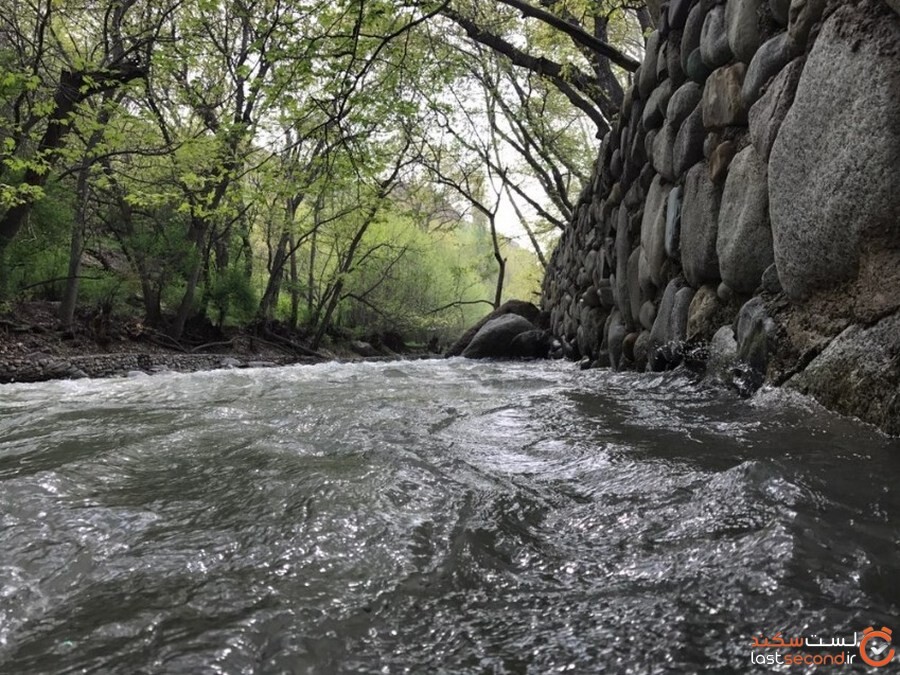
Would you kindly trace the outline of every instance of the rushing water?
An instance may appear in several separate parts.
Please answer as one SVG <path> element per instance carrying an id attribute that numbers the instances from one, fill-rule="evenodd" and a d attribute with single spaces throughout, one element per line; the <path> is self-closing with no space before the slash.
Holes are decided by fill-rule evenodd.
<path id="1" fill-rule="evenodd" d="M 475 363 L 455 360 L 284 368 L 0 387 L 0 671 L 9 673 L 78 672 L 127 673 L 524 673 L 573 672 L 636 673 L 751 672 L 751 636 L 850 635 L 868 626 L 900 628 L 900 443 L 782 392 L 764 392 L 749 402 L 677 377 L 581 372 L 568 364 Z M 784 672 L 813 672 L 813 666 L 783 667 Z"/>

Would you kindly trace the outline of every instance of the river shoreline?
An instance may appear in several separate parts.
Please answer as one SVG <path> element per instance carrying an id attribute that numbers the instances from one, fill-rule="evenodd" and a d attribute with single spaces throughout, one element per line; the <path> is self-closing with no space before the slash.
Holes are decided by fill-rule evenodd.
<path id="1" fill-rule="evenodd" d="M 161 335 L 131 324 L 125 319 L 112 320 L 99 340 L 92 328 L 89 317 L 83 317 L 70 332 L 63 332 L 57 325 L 53 303 L 21 303 L 13 311 L 0 315 L 0 384 L 40 382 L 63 379 L 101 378 L 148 375 L 166 372 L 194 372 L 210 370 L 308 365 L 330 361 L 389 360 L 432 358 L 438 355 L 413 351 L 401 353 L 348 340 L 334 343 L 330 348 L 314 352 L 298 341 L 286 339 L 280 343 L 244 331 L 234 330 L 225 335 L 225 339 L 194 346 L 184 343 L 167 348 Z"/>

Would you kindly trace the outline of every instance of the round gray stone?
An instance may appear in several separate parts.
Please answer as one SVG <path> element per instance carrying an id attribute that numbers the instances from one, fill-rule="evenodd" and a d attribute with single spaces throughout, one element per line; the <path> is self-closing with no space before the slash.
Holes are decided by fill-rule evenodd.
<path id="1" fill-rule="evenodd" d="M 673 151 L 673 172 L 676 177 L 681 177 L 695 164 L 703 159 L 703 151 L 706 132 L 703 122 L 702 110 L 698 105 L 682 124 L 676 136 Z"/>
<path id="2" fill-rule="evenodd" d="M 759 157 L 752 144 L 736 155 L 731 163 L 725 184 L 719 215 L 717 249 L 720 271 L 723 281 L 736 291 L 742 293 L 751 293 L 758 287 L 763 273 L 774 260 L 771 226 L 769 220 L 769 208 L 766 164 Z"/>
<path id="3" fill-rule="evenodd" d="M 729 42 L 728 33 L 726 26 L 726 11 L 724 6 L 719 5 L 711 9 L 705 18 L 702 29 L 700 47 L 703 63 L 713 69 L 726 64 L 732 59 L 733 55 Z"/>
<path id="4" fill-rule="evenodd" d="M 751 107 L 748 115 L 751 141 L 759 154 L 766 162 L 769 158 L 771 150 L 783 121 L 793 102 L 805 60 L 799 57 L 793 61 L 777 75 L 761 98 Z"/>
<path id="5" fill-rule="evenodd" d="M 737 59 L 749 64 L 761 42 L 762 38 L 759 28 L 759 19 L 765 0 L 728 0 L 726 7 L 727 38 L 731 51 Z"/>
<path id="6" fill-rule="evenodd" d="M 701 38 L 706 12 L 701 3 L 697 3 L 691 9 L 684 27 L 680 49 L 680 53 L 683 72 L 688 73 L 688 57 L 696 50 L 700 48 Z"/>
<path id="7" fill-rule="evenodd" d="M 688 171 L 685 179 L 681 221 L 681 259 L 684 273 L 688 282 L 696 288 L 708 282 L 717 282 L 720 278 L 716 246 L 721 195 L 721 188 L 712 182 L 709 176 L 708 166 L 704 163 L 698 163 Z"/>
<path id="8" fill-rule="evenodd" d="M 668 102 L 665 118 L 677 129 L 683 122 L 698 106 L 702 98 L 702 88 L 695 82 L 687 82 L 681 86 L 673 93 Z"/>
<path id="9" fill-rule="evenodd" d="M 646 261 L 647 273 L 656 287 L 661 287 L 661 270 L 665 257 L 665 238 L 666 202 L 670 188 L 664 182 L 661 176 L 657 176 L 652 183 L 646 202 L 641 227 L 641 245 Z"/>
<path id="10" fill-rule="evenodd" d="M 759 99 L 766 84 L 785 67 L 796 54 L 796 49 L 787 32 L 778 35 L 765 42 L 756 52 L 745 75 L 742 90 L 742 101 L 744 108 L 748 109 Z"/>
<path id="11" fill-rule="evenodd" d="M 665 247 L 666 253 L 670 258 L 677 259 L 679 254 L 680 236 L 681 198 L 682 192 L 682 188 L 679 186 L 672 189 L 669 193 L 667 201 L 666 214 L 666 224 Z"/>
<path id="12" fill-rule="evenodd" d="M 642 100 L 648 100 L 650 95 L 657 84 L 657 64 L 658 52 L 660 41 L 658 31 L 653 31 L 649 36 L 646 42 L 645 49 L 645 56 L 638 81 L 638 88 Z"/>

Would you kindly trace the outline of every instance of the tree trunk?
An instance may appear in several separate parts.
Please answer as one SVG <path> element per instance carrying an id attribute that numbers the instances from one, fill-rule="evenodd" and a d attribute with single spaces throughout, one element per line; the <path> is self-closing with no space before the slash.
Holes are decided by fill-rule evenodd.
<path id="1" fill-rule="evenodd" d="M 197 288 L 204 270 L 207 266 L 208 258 L 204 251 L 206 225 L 195 220 L 191 227 L 193 231 L 191 238 L 194 243 L 198 257 L 188 277 L 187 285 L 175 317 L 168 331 L 170 336 L 177 340 L 182 336 L 187 321 L 191 316 L 194 310 L 194 301 Z"/>
<path id="2" fill-rule="evenodd" d="M 351 241 L 344 258 L 338 269 L 338 277 L 332 289 L 332 294 L 328 302 L 326 310 L 318 326 L 312 345 L 312 350 L 317 351 L 330 325 L 335 310 L 342 297 L 345 275 L 350 272 L 358 248 L 378 212 L 380 202 L 369 209 L 362 223 Z M 379 202 L 386 194 L 387 188 L 383 185 L 378 198 Z M 396 176 L 396 171 L 390 180 L 394 180 Z"/>
<path id="3" fill-rule="evenodd" d="M 294 236 L 291 234 L 290 243 L 290 287 L 291 307 L 289 320 L 289 324 L 292 330 L 297 328 L 299 316 L 300 291 L 299 287 L 297 257 L 297 248 Z"/>
<path id="4" fill-rule="evenodd" d="M 284 266 L 287 255 L 287 250 L 291 239 L 289 231 L 283 231 L 273 256 L 269 278 L 257 312 L 257 319 L 264 321 L 271 319 L 279 298 L 283 276 Z"/>
<path id="5" fill-rule="evenodd" d="M 616 110 L 620 108 L 624 98 L 624 90 L 612 70 L 609 58 L 597 52 L 594 66 L 598 80 L 602 89 L 606 94 L 612 107 Z M 594 22 L 594 35 L 602 41 L 606 41 L 608 37 L 608 18 L 597 15 Z"/>
<path id="6" fill-rule="evenodd" d="M 54 95 L 53 110 L 48 121 L 47 127 L 39 143 L 35 156 L 51 160 L 56 151 L 61 148 L 69 128 L 67 121 L 76 106 L 85 97 L 79 91 L 84 84 L 84 75 L 63 70 Z M 6 249 L 24 225 L 33 205 L 32 201 L 26 201 L 7 210 L 0 221 L 0 251 Z M 50 173 L 42 167 L 30 165 L 26 170 L 22 183 L 32 187 L 42 187 L 46 182 Z"/>
<path id="7" fill-rule="evenodd" d="M 103 96 L 96 119 L 98 126 L 93 132 L 87 142 L 76 185 L 76 195 L 78 202 L 76 217 L 72 231 L 67 283 L 60 309 L 59 319 L 63 330 L 71 330 L 79 291 L 79 278 L 84 247 L 84 239 L 87 228 L 90 172 L 93 161 L 91 156 L 103 138 L 105 127 L 109 123 L 111 114 L 108 106 L 113 92 L 107 91 Z"/>
<path id="8" fill-rule="evenodd" d="M 64 331 L 71 331 L 73 323 L 79 288 L 79 279 L 81 268 L 81 260 L 83 255 L 88 206 L 88 180 L 90 172 L 90 165 L 86 159 L 78 174 L 76 193 L 78 202 L 76 218 L 72 228 L 67 282 L 60 308 L 59 315 L 61 327 Z"/>
<path id="9" fill-rule="evenodd" d="M 494 257 L 498 265 L 498 274 L 493 305 L 495 309 L 499 308 L 502 303 L 502 298 L 503 286 L 505 279 L 506 264 L 507 260 L 503 258 L 500 250 L 499 241 L 496 225 L 496 216 L 492 214 L 489 219 L 490 221 L 490 228 L 492 240 Z"/>
<path id="10" fill-rule="evenodd" d="M 307 302 L 307 316 L 311 321 L 314 316 L 315 312 L 315 267 L 317 251 L 317 241 L 316 232 L 314 231 L 311 238 L 308 277 Z"/>
<path id="11" fill-rule="evenodd" d="M 543 269 L 547 269 L 547 261 L 539 242 L 533 230 L 527 221 L 518 205 L 514 200 L 508 183 L 504 183 L 504 188 L 520 224 L 525 230 L 528 237 Z"/>
<path id="12" fill-rule="evenodd" d="M 324 314 L 317 328 L 311 347 L 314 352 L 318 350 L 330 324 L 333 314 L 341 297 L 343 289 L 343 280 L 339 279 L 334 286 Z"/>
<path id="13" fill-rule="evenodd" d="M 53 165 L 71 127 L 70 118 L 77 105 L 96 93 L 110 91 L 121 85 L 144 75 L 145 71 L 135 66 L 127 65 L 104 73 L 93 73 L 62 71 L 54 94 L 53 109 L 35 155 L 42 160 L 29 166 L 26 170 L 22 184 L 33 187 L 41 187 L 46 184 L 50 173 L 45 164 Z M 8 209 L 0 220 L 0 261 L 5 260 L 8 247 L 24 225 L 33 206 L 33 202 L 29 200 Z M 7 290 L 0 273 L 0 298 L 4 297 Z"/>
<path id="14" fill-rule="evenodd" d="M 2 241 L 0 241 L 0 303 L 7 297 L 10 281 L 9 255 L 8 250 Z"/>
<path id="15" fill-rule="evenodd" d="M 145 324 L 155 327 L 159 327 L 162 322 L 162 316 L 159 290 L 155 288 L 147 273 L 143 264 L 138 265 L 145 315 Z"/>

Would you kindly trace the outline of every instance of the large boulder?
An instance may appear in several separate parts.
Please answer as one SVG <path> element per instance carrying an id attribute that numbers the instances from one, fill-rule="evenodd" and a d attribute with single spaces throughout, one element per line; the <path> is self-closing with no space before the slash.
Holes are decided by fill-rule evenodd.
<path id="1" fill-rule="evenodd" d="M 673 83 L 673 87 L 678 87 L 684 82 L 686 77 L 682 63 L 680 50 L 681 38 L 681 31 L 670 34 L 666 51 L 667 65 L 666 70 L 670 79 Z"/>
<path id="2" fill-rule="evenodd" d="M 769 219 L 769 208 L 767 180 L 767 167 L 751 145 L 736 155 L 731 163 L 722 198 L 718 224 L 717 252 L 722 279 L 733 290 L 743 293 L 751 293 L 758 287 L 763 273 L 773 261 L 772 235 Z"/>
<path id="3" fill-rule="evenodd" d="M 610 362 L 613 369 L 618 371 L 623 365 L 623 351 L 624 341 L 627 334 L 626 328 L 617 312 L 613 312 L 608 323 L 607 336 L 606 340 Z"/>
<path id="4" fill-rule="evenodd" d="M 667 256 L 673 259 L 678 259 L 679 255 L 680 245 L 681 203 L 683 190 L 682 187 L 675 187 L 669 193 L 667 201 L 666 214 L 665 245 L 665 249 Z"/>
<path id="5" fill-rule="evenodd" d="M 703 62 L 700 48 L 693 51 L 689 56 L 687 60 L 687 66 L 685 73 L 689 79 L 696 83 L 703 84 L 713 70 Z"/>
<path id="6" fill-rule="evenodd" d="M 721 188 L 710 179 L 708 167 L 706 163 L 698 163 L 688 171 L 685 180 L 681 216 L 681 232 L 680 239 L 681 259 L 685 277 L 693 287 L 698 288 L 706 282 L 718 282 L 720 275 L 716 246 L 721 194 Z"/>
<path id="7" fill-rule="evenodd" d="M 448 349 L 446 353 L 447 358 L 461 355 L 466 348 L 483 326 L 493 319 L 509 314 L 516 314 L 533 323 L 539 321 L 540 311 L 536 306 L 529 302 L 518 300 L 509 300 L 486 316 L 468 330 L 452 345 Z M 567 268 L 563 264 L 562 269 Z"/>
<path id="8" fill-rule="evenodd" d="M 713 181 L 717 183 L 724 182 L 729 167 L 738 149 L 732 141 L 726 141 L 717 145 L 710 153 L 709 158 L 710 176 Z"/>
<path id="9" fill-rule="evenodd" d="M 681 344 L 686 337 L 689 309 L 695 292 L 692 288 L 685 286 L 682 279 L 678 278 L 670 281 L 665 290 L 657 313 L 650 329 L 650 355 L 651 366 L 655 371 L 676 365 L 681 360 L 682 348 Z"/>
<path id="10" fill-rule="evenodd" d="M 693 297 L 689 308 L 686 335 L 688 339 L 695 339 L 703 341 L 709 341 L 716 331 L 722 324 L 731 319 L 728 315 L 728 306 L 719 299 L 715 285 L 703 285 Z"/>
<path id="11" fill-rule="evenodd" d="M 707 377 L 727 383 L 732 382 L 732 370 L 737 363 L 737 344 L 733 330 L 730 325 L 725 325 L 716 331 L 709 345 L 709 358 L 707 364 Z"/>
<path id="12" fill-rule="evenodd" d="M 753 298 L 743 305 L 738 314 L 735 333 L 738 349 L 738 358 L 745 367 L 744 374 L 747 381 L 744 385 L 754 389 L 762 385 L 768 364 L 770 346 L 775 330 L 775 324 L 769 316 L 764 301 L 758 296 Z"/>
<path id="13" fill-rule="evenodd" d="M 663 39 L 661 42 L 657 59 L 657 82 L 663 82 L 668 76 L 668 39 Z"/>
<path id="14" fill-rule="evenodd" d="M 603 337 L 603 329 L 607 314 L 601 310 L 583 307 L 581 312 L 580 323 L 577 333 L 576 340 L 579 351 L 582 356 L 588 356 L 595 359 L 599 352 L 599 348 Z"/>
<path id="15" fill-rule="evenodd" d="M 507 314 L 493 319 L 485 323 L 462 353 L 463 358 L 499 358 L 512 356 L 511 347 L 514 339 L 521 334 L 535 330 L 535 326 L 525 318 L 515 314 Z"/>
<path id="16" fill-rule="evenodd" d="M 350 349 L 360 356 L 367 357 L 376 357 L 381 355 L 379 351 L 374 348 L 373 345 L 368 342 L 358 340 L 354 340 L 349 343 Z"/>
<path id="17" fill-rule="evenodd" d="M 640 272 L 640 261 L 642 257 L 642 251 L 640 245 L 631 252 L 628 259 L 627 266 L 627 281 L 629 305 L 631 310 L 630 314 L 632 319 L 632 323 L 637 323 L 643 299 Z"/>
<path id="18" fill-rule="evenodd" d="M 651 367 L 655 370 L 662 370 L 669 361 L 664 358 L 658 359 L 654 358 L 656 351 L 669 340 L 669 327 L 677 293 L 684 284 L 678 280 L 673 278 L 666 286 L 650 331 L 650 343 Z"/>
<path id="19" fill-rule="evenodd" d="M 900 253 L 900 170 L 900 104 L 900 18 L 883 3 L 867 2 L 862 7 L 846 6 L 836 11 L 826 22 L 808 58 L 792 106 L 780 128 L 770 156 L 769 181 L 775 257 L 782 286 L 788 296 L 795 299 L 857 277 L 862 255 L 875 251 Z M 898 294 L 900 289 L 881 289 L 877 292 Z"/>

